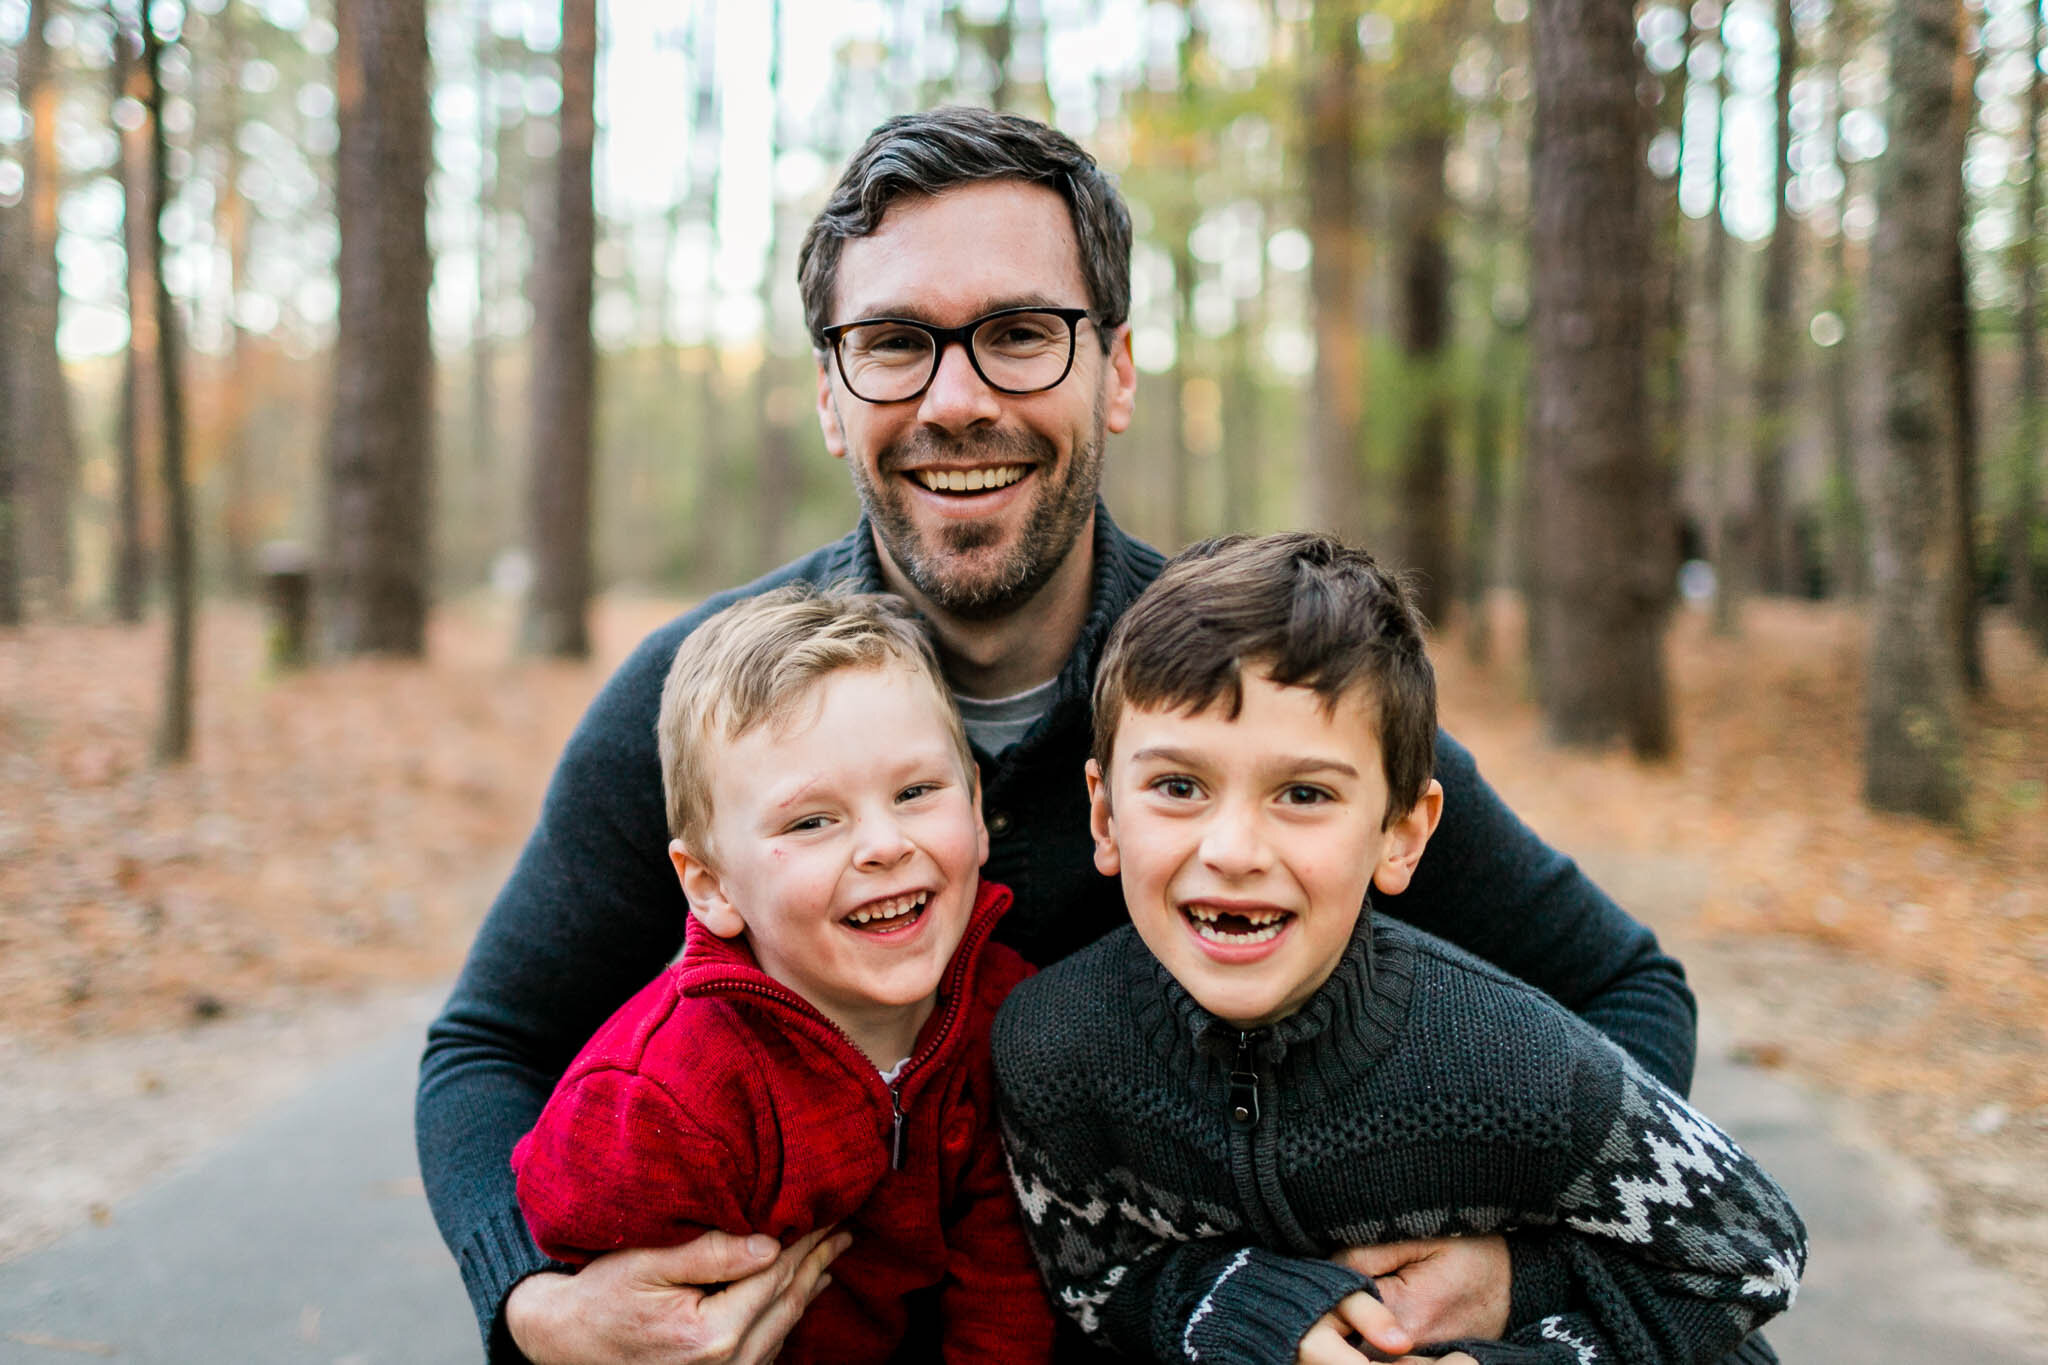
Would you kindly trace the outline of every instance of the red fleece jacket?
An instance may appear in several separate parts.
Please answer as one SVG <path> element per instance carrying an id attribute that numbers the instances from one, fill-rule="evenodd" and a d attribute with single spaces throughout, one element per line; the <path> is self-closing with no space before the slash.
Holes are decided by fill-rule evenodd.
<path id="1" fill-rule="evenodd" d="M 711 1228 L 790 1241 L 823 1225 L 842 1224 L 854 1238 L 779 1355 L 782 1364 L 886 1362 L 906 1334 L 906 1294 L 939 1285 L 946 1361 L 1043 1362 L 1050 1358 L 1054 1325 L 1015 1206 L 997 1131 L 988 1038 L 996 1008 L 1031 968 L 1013 950 L 987 940 L 1012 897 L 1005 887 L 985 882 L 915 1051 L 892 1087 L 839 1029 L 793 991 L 762 972 L 744 942 L 719 939 L 691 918 L 682 957 L 615 1013 L 572 1062 L 535 1126 L 512 1152 L 519 1202 L 536 1243 L 547 1255 L 574 1265 L 618 1248 L 678 1245 Z"/>

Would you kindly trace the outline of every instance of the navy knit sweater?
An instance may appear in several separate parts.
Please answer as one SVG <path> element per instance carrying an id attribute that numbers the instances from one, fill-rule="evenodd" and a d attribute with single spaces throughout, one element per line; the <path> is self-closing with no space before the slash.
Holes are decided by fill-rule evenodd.
<path id="1" fill-rule="evenodd" d="M 1805 1258 L 1805 1230 L 1779 1188 L 1729 1139 L 1604 1038 L 1536 991 L 1429 935 L 1365 914 L 1334 974 L 1300 1010 L 1270 1027 L 1245 1033 L 1203 1010 L 1127 926 L 1016 988 L 998 1018 L 992 1042 L 1010 1169 L 1041 1271 L 1059 1306 L 1094 1340 L 1130 1357 L 1244 1365 L 1292 1365 L 1302 1336 L 1340 1300 L 1371 1282 L 1325 1258 L 1346 1247 L 1408 1238 L 1507 1232 L 1514 1294 L 1504 1341 L 1427 1344 L 1422 1356 L 1464 1349 L 1485 1365 L 1669 1365 L 1714 1359 L 1791 1301 Z"/>
<path id="2" fill-rule="evenodd" d="M 688 911 L 665 853 L 668 839 L 654 729 L 662 683 L 679 642 L 708 615 L 735 600 L 796 579 L 886 589 L 866 520 L 847 536 L 747 586 L 717 596 L 650 635 L 596 697 L 559 761 L 535 829 L 479 932 L 452 995 L 429 1031 L 416 1102 L 416 1141 L 426 1189 L 442 1234 L 458 1261 L 494 1363 L 521 1360 L 502 1325 L 503 1300 L 522 1277 L 556 1267 L 534 1247 L 516 1206 L 509 1152 L 535 1120 L 568 1062 L 605 1019 L 676 957 Z M 1545 990 L 1631 1052 L 1647 1070 L 1681 1092 L 1690 1084 L 1696 1021 L 1680 966 L 1569 861 L 1525 828 L 1481 779 L 1467 750 L 1440 734 L 1437 775 L 1446 790 L 1446 814 L 1406 895 L 1385 902 L 1389 911 L 1450 940 Z M 1038 965 L 1063 958 L 1126 921 L 1118 885 L 1093 871 L 1082 770 L 1090 739 L 1089 702 L 1098 655 L 1111 627 L 1164 563 L 1158 552 L 1124 535 L 1097 504 L 1091 609 L 1047 713 L 1028 736 L 997 758 L 979 754 L 992 850 L 984 875 L 1012 886 L 1018 900 L 997 935 Z"/>

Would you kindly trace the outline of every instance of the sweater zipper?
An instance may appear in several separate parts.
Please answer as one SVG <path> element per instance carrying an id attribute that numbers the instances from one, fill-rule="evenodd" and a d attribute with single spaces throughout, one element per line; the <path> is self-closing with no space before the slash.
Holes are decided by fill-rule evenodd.
<path id="1" fill-rule="evenodd" d="M 1257 1124 L 1260 1118 L 1259 1083 L 1253 1047 L 1253 1034 L 1240 1029 L 1235 1063 L 1230 1074 L 1230 1096 L 1231 1118 L 1233 1124 L 1241 1128 L 1248 1128 Z"/>
<path id="2" fill-rule="evenodd" d="M 1260 1242 L 1274 1249 L 1306 1253 L 1298 1244 L 1303 1240 L 1291 1211 L 1275 1203 L 1281 1199 L 1275 1164 L 1278 1134 L 1264 1118 L 1256 1047 L 1266 1032 L 1238 1030 L 1235 1060 L 1229 1074 L 1229 1143 L 1231 1166 L 1241 1203 Z"/>

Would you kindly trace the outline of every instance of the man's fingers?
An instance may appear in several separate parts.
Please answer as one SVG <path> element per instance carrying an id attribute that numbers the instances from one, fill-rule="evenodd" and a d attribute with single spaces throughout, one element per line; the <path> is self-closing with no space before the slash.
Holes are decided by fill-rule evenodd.
<path id="1" fill-rule="evenodd" d="M 1394 1274 L 1405 1266 L 1436 1254 L 1443 1243 L 1435 1240 L 1411 1240 L 1347 1248 L 1332 1258 L 1340 1264 L 1372 1278 Z"/>
<path id="2" fill-rule="evenodd" d="M 1411 1335 L 1399 1322 L 1390 1308 L 1371 1294 L 1360 1291 L 1349 1295 L 1339 1302 L 1332 1314 L 1349 1332 L 1358 1334 L 1376 1351 L 1397 1355 L 1412 1350 L 1416 1343 Z"/>
<path id="3" fill-rule="evenodd" d="M 641 1263 L 636 1267 L 643 1278 L 671 1284 L 697 1286 L 723 1284 L 743 1279 L 770 1265 L 782 1249 L 773 1238 L 757 1234 L 745 1238 L 712 1229 L 685 1244 L 673 1247 L 647 1249 L 639 1254 Z"/>
<path id="4" fill-rule="evenodd" d="M 732 1285 L 704 1302 L 702 1317 L 706 1324 L 732 1331 L 737 1343 L 729 1358 L 733 1365 L 757 1365 L 772 1360 L 812 1299 L 829 1280 L 825 1267 L 851 1244 L 851 1236 L 832 1228 L 818 1229 L 784 1248 L 770 1267 Z"/>

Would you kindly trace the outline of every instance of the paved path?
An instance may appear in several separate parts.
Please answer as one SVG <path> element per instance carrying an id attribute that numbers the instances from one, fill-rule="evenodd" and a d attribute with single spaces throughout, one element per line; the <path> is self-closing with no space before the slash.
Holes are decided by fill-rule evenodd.
<path id="1" fill-rule="evenodd" d="M 0 1365 L 50 1365 L 107 1358 L 128 1365 L 473 1365 L 481 1357 L 467 1303 L 419 1192 L 410 1136 L 410 1101 L 420 1025 L 408 1025 L 352 1057 L 214 1153 L 116 1208 L 108 1225 L 86 1228 L 0 1269 Z M 1913 1173 L 1843 1129 L 1814 1095 L 1779 1077 L 1731 1064 L 1709 1018 L 1696 1097 L 1782 1178 L 1814 1236 L 1812 1262 L 1798 1307 L 1768 1333 L 1788 1365 L 1830 1365 L 1837 1361 L 1980 1361 L 2003 1365 L 2048 1365 L 2048 1347 L 1996 1315 L 2018 1292 L 2009 1280 L 1970 1266 L 1922 1217 L 1931 1195 Z"/>

